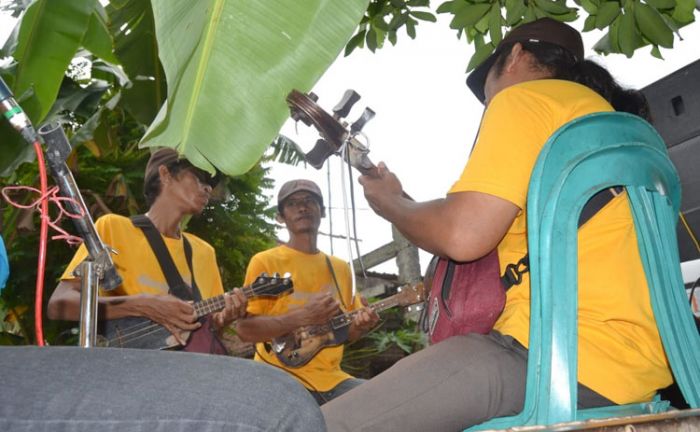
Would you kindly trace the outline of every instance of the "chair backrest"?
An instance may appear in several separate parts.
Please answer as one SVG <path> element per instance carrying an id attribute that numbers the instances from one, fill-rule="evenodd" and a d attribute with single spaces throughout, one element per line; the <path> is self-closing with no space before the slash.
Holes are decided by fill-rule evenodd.
<path id="1" fill-rule="evenodd" d="M 700 396 L 692 383 L 700 382 L 700 338 L 695 328 L 681 276 L 675 229 L 681 195 L 679 178 L 667 154 L 665 145 L 654 129 L 639 117 L 621 113 L 597 113 L 580 118 L 566 124 L 553 134 L 544 147 L 533 170 L 528 195 L 528 234 L 531 280 L 531 322 L 526 395 L 524 411 L 517 416 L 495 419 L 478 426 L 472 430 L 520 425 L 544 425 L 588 418 L 656 411 L 668 405 L 636 404 L 631 411 L 619 406 L 609 410 L 577 410 L 577 344 L 569 342 L 577 340 L 577 222 L 585 203 L 598 191 L 614 186 L 624 186 L 628 192 L 636 229 L 641 257 L 651 294 L 652 306 L 665 349 L 679 385 L 690 405 L 697 408 Z"/>

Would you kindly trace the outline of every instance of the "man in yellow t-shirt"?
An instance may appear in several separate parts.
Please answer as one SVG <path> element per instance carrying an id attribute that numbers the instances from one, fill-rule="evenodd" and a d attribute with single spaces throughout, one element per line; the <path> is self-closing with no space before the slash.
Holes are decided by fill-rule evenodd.
<path id="1" fill-rule="evenodd" d="M 160 234 L 171 257 L 184 282 L 191 287 L 193 278 L 203 300 L 224 293 L 214 249 L 202 239 L 180 230 L 180 224 L 186 216 L 200 214 L 208 202 L 215 179 L 180 157 L 175 150 L 165 148 L 156 151 L 151 155 L 145 171 L 144 190 L 149 209 L 146 215 Z M 186 345 L 186 334 L 200 327 L 192 304 L 169 294 L 169 287 L 157 259 L 142 230 L 134 225 L 130 219 L 116 214 L 108 214 L 95 221 L 96 230 L 104 243 L 118 252 L 112 257 L 115 266 L 123 281 L 117 289 L 99 292 L 99 318 L 105 320 L 132 317 L 143 317 L 160 324 L 169 330 L 180 344 Z M 78 320 L 80 313 L 80 279 L 73 275 L 73 271 L 88 256 L 86 248 L 82 244 L 66 269 L 48 303 L 48 316 L 53 319 Z M 238 318 L 245 315 L 247 301 L 241 290 L 236 288 L 225 299 L 224 309 L 211 314 L 213 330 L 218 332 Z M 192 253 L 192 275 L 186 258 L 184 242 L 185 237 L 190 242 Z"/>
<path id="2" fill-rule="evenodd" d="M 565 24 L 545 17 L 510 31 L 491 56 L 470 75 L 467 85 L 487 107 L 476 143 L 463 172 L 445 198 L 423 203 L 410 202 L 403 197 L 400 181 L 380 163 L 378 176 L 359 178 L 372 209 L 391 222 L 413 243 L 435 254 L 461 261 L 475 260 L 497 248 L 502 273 L 506 265 L 518 262 L 527 252 L 526 200 L 531 173 L 541 148 L 554 131 L 571 120 L 587 114 L 618 109 L 644 116 L 645 102 L 639 93 L 622 89 L 602 67 L 583 59 L 583 44 L 577 31 Z M 530 312 L 529 279 L 525 273 L 523 282 L 508 291 L 505 309 L 491 334 L 454 336 L 411 356 L 356 390 L 322 407 L 329 431 L 459 430 L 495 417 L 515 414 L 523 410 Z M 667 386 L 672 380 L 654 319 L 627 197 L 624 193 L 614 198 L 579 229 L 578 401 L 581 408 L 648 401 L 657 389 Z"/>
<path id="3" fill-rule="evenodd" d="M 355 379 L 340 368 L 343 352 L 343 345 L 325 346 L 300 367 L 291 367 L 280 362 L 275 353 L 273 340 L 304 326 L 323 325 L 336 315 L 358 310 L 347 330 L 349 341 L 354 341 L 376 325 L 379 318 L 376 313 L 365 307 L 359 295 L 353 298 L 351 276 L 349 266 L 338 258 L 327 255 L 317 249 L 317 239 L 320 220 L 324 215 L 323 199 L 319 187 L 310 180 L 291 180 L 284 184 L 278 193 L 278 220 L 285 225 L 289 233 L 289 243 L 256 254 L 250 261 L 246 275 L 246 283 L 252 282 L 259 273 L 291 273 L 295 291 L 290 295 L 272 299 L 259 298 L 249 302 L 248 317 L 237 322 L 237 333 L 243 341 L 257 342 L 255 359 L 284 369 L 305 386 L 320 405 L 361 384 L 363 380 Z"/>

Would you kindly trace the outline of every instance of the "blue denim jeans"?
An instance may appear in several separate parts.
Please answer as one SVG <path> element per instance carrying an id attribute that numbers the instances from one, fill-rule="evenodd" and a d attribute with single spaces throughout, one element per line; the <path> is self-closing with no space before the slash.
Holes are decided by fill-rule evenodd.
<path id="1" fill-rule="evenodd" d="M 325 431 L 325 426 L 318 406 L 303 387 L 287 374 L 275 368 L 249 360 L 230 357 L 180 352 L 100 348 L 88 349 L 73 347 L 26 347 L 0 347 L 0 367 L 3 376 L 0 391 L 0 430 L 4 432 L 68 431 L 73 432 L 113 431 L 142 432 L 194 432 Z"/>

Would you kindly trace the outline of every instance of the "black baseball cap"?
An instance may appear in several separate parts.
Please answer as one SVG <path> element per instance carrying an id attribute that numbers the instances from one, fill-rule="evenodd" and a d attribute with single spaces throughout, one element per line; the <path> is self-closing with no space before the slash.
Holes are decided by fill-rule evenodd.
<path id="1" fill-rule="evenodd" d="M 557 45 L 569 51 L 578 60 L 582 60 L 584 56 L 584 48 L 580 33 L 572 27 L 564 23 L 551 18 L 542 18 L 531 22 L 523 24 L 511 30 L 501 41 L 491 55 L 471 72 L 466 81 L 467 85 L 477 98 L 483 103 L 485 99 L 484 88 L 486 78 L 489 71 L 501 53 L 502 48 L 508 44 L 518 42 L 544 42 Z"/>

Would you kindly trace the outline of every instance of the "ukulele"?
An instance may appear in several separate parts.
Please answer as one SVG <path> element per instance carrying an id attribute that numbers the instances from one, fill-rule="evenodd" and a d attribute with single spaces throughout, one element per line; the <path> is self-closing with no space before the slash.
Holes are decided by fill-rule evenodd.
<path id="1" fill-rule="evenodd" d="M 118 319 L 100 321 L 96 345 L 102 347 L 111 347 L 161 350 L 182 347 L 175 337 L 165 327 L 146 318 L 136 317 L 127 317 Z M 293 283 L 289 276 L 281 277 L 277 275 L 269 276 L 263 272 L 251 285 L 241 288 L 247 299 L 258 297 L 278 297 L 293 291 Z M 222 310 L 226 306 L 225 299 L 228 293 L 193 303 L 193 306 L 197 319 L 208 318 L 209 314 Z M 181 338 L 188 343 L 182 348 L 187 352 L 187 345 L 198 336 L 197 332 L 204 332 L 211 334 L 208 322 L 203 322 L 201 327 L 191 332 L 185 331 L 180 333 Z"/>
<path id="2" fill-rule="evenodd" d="M 318 352 L 327 347 L 340 345 L 347 341 L 349 334 L 349 327 L 358 311 L 354 311 L 335 316 L 325 324 L 304 326 L 294 331 L 273 339 L 271 343 L 272 350 L 280 362 L 290 367 L 301 367 L 310 361 Z M 409 306 L 424 301 L 424 291 L 422 282 L 415 285 L 408 285 L 399 288 L 397 294 L 372 304 L 368 307 L 377 313 L 396 306 Z"/>

